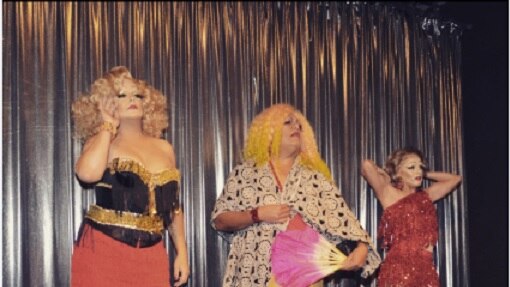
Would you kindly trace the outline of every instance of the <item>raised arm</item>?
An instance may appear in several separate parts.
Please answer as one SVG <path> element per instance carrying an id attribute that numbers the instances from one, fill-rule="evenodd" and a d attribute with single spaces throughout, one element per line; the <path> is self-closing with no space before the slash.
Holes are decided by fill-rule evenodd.
<path id="1" fill-rule="evenodd" d="M 119 123 L 118 115 L 115 113 L 116 109 L 116 104 L 113 98 L 105 98 L 99 102 L 99 108 L 103 121 L 103 126 L 97 134 L 88 139 L 84 146 L 83 150 L 76 164 L 75 171 L 79 179 L 85 182 L 90 183 L 100 180 L 108 162 L 108 156 L 110 144 L 111 141 L 115 135 L 115 131 Z"/>
<path id="2" fill-rule="evenodd" d="M 89 139 L 85 144 L 82 152 L 76 164 L 75 170 L 76 174 L 80 180 L 89 183 L 95 182 L 101 179 L 102 176 L 107 164 L 110 141 L 112 137 L 111 133 L 105 130 L 100 132 Z"/>
<path id="3" fill-rule="evenodd" d="M 425 189 L 429 197 L 432 201 L 436 201 L 444 197 L 451 192 L 458 186 L 462 179 L 462 177 L 458 175 L 448 173 L 440 172 L 436 172 L 430 171 L 425 174 L 425 178 L 426 178 L 435 182 Z"/>
<path id="4" fill-rule="evenodd" d="M 365 160 L 362 162 L 362 166 L 361 173 L 362 175 L 375 192 L 377 198 L 382 202 L 384 199 L 384 194 L 387 187 L 391 186 L 391 180 L 389 175 L 381 168 L 376 165 L 373 161 L 369 160 Z"/>

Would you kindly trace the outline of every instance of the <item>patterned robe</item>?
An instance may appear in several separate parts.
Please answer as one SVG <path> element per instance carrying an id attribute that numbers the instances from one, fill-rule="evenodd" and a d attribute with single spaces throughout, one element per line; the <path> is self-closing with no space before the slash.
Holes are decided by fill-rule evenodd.
<path id="1" fill-rule="evenodd" d="M 305 222 L 317 230 L 330 241 L 335 244 L 345 240 L 363 241 L 369 244 L 369 251 L 366 264 L 363 269 L 362 276 L 367 277 L 374 272 L 379 265 L 381 260 L 369 236 L 358 221 L 341 196 L 337 187 L 320 173 L 303 166 L 297 158 L 291 169 L 282 192 L 278 191 L 276 181 L 268 164 L 258 168 L 251 162 L 245 162 L 235 167 L 228 177 L 222 193 L 216 202 L 211 218 L 211 223 L 214 229 L 214 220 L 219 214 L 229 211 L 243 211 L 253 209 L 259 206 L 277 204 L 288 204 L 292 209 L 293 214 L 299 212 Z M 219 231 L 222 236 L 230 242 L 230 248 L 227 265 L 223 281 L 223 286 L 266 286 L 270 279 L 271 275 L 270 253 L 273 240 L 277 233 L 286 229 L 288 223 L 278 224 L 261 222 L 231 233 Z"/>

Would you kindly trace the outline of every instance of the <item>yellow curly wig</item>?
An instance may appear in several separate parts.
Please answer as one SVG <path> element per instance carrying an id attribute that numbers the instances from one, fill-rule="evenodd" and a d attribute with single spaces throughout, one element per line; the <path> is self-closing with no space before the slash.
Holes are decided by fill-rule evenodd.
<path id="1" fill-rule="evenodd" d="M 101 98 L 117 96 L 122 88 L 124 81 L 131 81 L 139 86 L 145 96 L 143 103 L 144 115 L 142 121 L 144 133 L 157 138 L 161 137 L 163 130 L 168 127 L 168 119 L 166 98 L 157 90 L 144 81 L 133 78 L 129 70 L 123 66 L 118 66 L 113 68 L 91 84 L 90 93 L 82 95 L 72 103 L 72 116 L 74 123 L 74 133 L 76 137 L 85 141 L 90 137 L 94 135 L 97 128 L 103 121 L 98 107 L 98 103 Z"/>
<path id="2" fill-rule="evenodd" d="M 282 130 L 284 122 L 289 115 L 293 114 L 300 123 L 302 127 L 301 137 L 302 141 L 300 155 L 302 164 L 307 167 L 323 174 L 328 180 L 332 180 L 331 173 L 326 164 L 320 156 L 315 139 L 313 130 L 304 116 L 292 106 L 288 104 L 276 104 L 264 110 L 255 117 L 250 126 L 245 143 L 244 154 L 244 160 L 250 160 L 255 162 L 257 166 L 261 166 L 270 160 L 271 155 L 279 156 L 282 134 Z"/>

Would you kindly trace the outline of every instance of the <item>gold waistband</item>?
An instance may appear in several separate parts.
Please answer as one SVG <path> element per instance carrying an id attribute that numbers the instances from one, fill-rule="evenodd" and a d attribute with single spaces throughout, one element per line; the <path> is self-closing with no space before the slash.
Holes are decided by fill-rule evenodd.
<path id="1" fill-rule="evenodd" d="M 154 233 L 158 232 L 162 232 L 164 228 L 162 219 L 156 215 L 150 216 L 137 213 L 121 211 L 117 211 L 103 208 L 99 206 L 95 205 L 91 205 L 89 210 L 85 217 L 90 219 L 97 223 L 102 224 L 117 226 L 130 229 L 134 229 Z"/>

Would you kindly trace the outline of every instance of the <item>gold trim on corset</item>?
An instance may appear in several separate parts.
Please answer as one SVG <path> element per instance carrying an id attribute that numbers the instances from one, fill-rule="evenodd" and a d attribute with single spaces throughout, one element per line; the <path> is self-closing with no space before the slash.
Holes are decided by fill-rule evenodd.
<path id="1" fill-rule="evenodd" d="M 180 182 L 180 171 L 174 168 L 172 169 L 166 169 L 157 173 L 153 173 L 148 170 L 140 163 L 134 160 L 129 159 L 125 159 L 115 158 L 112 162 L 108 164 L 108 167 L 112 173 L 115 171 L 129 171 L 134 173 L 138 175 L 142 181 L 148 185 L 151 181 L 156 185 L 162 185 L 173 180 Z"/>
<path id="2" fill-rule="evenodd" d="M 115 158 L 108 166 L 112 174 L 116 171 L 129 171 L 133 173 L 138 175 L 141 180 L 149 187 L 149 214 L 154 215 L 158 212 L 156 211 L 155 192 L 155 187 L 163 185 L 168 182 L 172 181 L 176 181 L 180 184 L 180 171 L 177 169 L 167 169 L 156 173 L 152 173 L 147 169 L 140 163 L 134 160 L 130 159 L 125 159 Z"/>
<path id="3" fill-rule="evenodd" d="M 90 219 L 97 223 L 102 224 L 117 226 L 130 229 L 134 229 L 154 233 L 159 233 L 163 231 L 163 223 L 162 219 L 158 216 L 150 216 L 144 215 L 137 213 L 121 211 L 117 211 L 106 209 L 96 205 L 91 205 L 89 210 L 85 217 Z"/>

